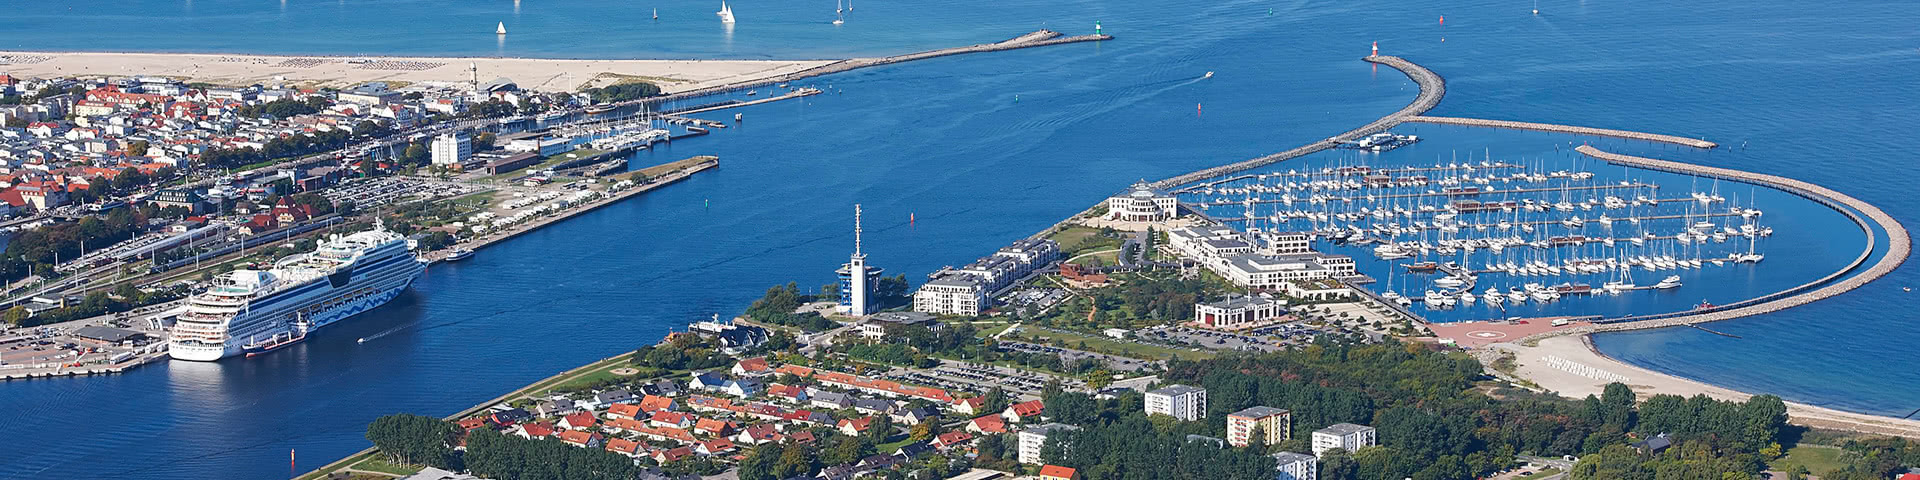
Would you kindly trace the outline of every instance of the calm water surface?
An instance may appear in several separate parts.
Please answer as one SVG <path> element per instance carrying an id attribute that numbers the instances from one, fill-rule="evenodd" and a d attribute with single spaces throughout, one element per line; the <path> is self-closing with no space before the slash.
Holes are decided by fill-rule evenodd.
<path id="1" fill-rule="evenodd" d="M 1345 130 L 1405 105 L 1415 90 L 1402 76 L 1357 61 L 1370 42 L 1431 67 L 1451 81 L 1448 97 L 1433 114 L 1584 124 L 1706 137 L 1731 147 L 1709 153 L 1621 142 L 1618 151 L 1795 176 L 1861 197 L 1906 220 L 1920 211 L 1904 172 L 1918 95 L 1920 7 L 1901 3 L 1768 1 L 1721 5 L 1548 0 L 1533 17 L 1526 2 L 1040 2 L 860 2 L 844 27 L 833 27 L 831 1 L 731 1 L 742 22 L 729 33 L 711 16 L 718 2 L 450 1 L 41 1 L 16 5 L 0 21 L 0 49 L 630 58 L 821 58 L 889 54 L 1002 39 L 1038 28 L 1088 34 L 1097 19 L 1118 41 L 932 60 L 817 79 L 845 93 L 746 108 L 744 126 L 640 156 L 636 164 L 715 153 L 724 166 L 684 182 L 489 248 L 468 262 L 434 267 L 409 295 L 288 351 L 250 361 L 159 365 L 124 375 L 0 384 L 0 412 L 15 440 L 0 450 L 0 478 L 277 478 L 287 475 L 286 450 L 298 449 L 303 470 L 363 448 L 364 423 L 388 412 L 447 414 L 564 369 L 652 342 L 670 329 L 715 313 L 732 314 L 775 283 L 825 284 L 849 250 L 851 204 L 866 205 L 871 262 L 911 277 L 971 259 L 1073 213 L 1130 183 L 1278 151 Z M 1596 340 L 1606 353 L 1662 371 L 1848 410 L 1906 414 L 1920 373 L 1888 356 L 1908 349 L 1917 330 L 1902 312 L 1916 274 L 1906 269 L 1840 298 L 1772 315 L 1715 325 L 1742 340 L 1677 329 L 1609 335 Z M 1861 244 L 1857 234 L 1823 237 L 1803 231 L 1830 224 L 1834 215 L 1782 201 L 1766 221 L 1801 240 L 1775 242 L 1754 283 L 1811 276 Z M 1425 162 L 1442 151 L 1493 148 L 1495 155 L 1546 157 L 1573 137 L 1421 126 L 1431 145 L 1382 157 Z M 502 40 L 490 32 L 497 21 L 513 32 Z"/>

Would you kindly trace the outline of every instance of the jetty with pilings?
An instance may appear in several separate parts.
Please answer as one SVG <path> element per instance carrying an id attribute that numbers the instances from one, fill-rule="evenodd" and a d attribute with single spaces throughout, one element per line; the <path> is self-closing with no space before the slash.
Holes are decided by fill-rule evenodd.
<path id="1" fill-rule="evenodd" d="M 1403 119 L 1406 122 L 1526 130 L 1619 138 L 1672 144 L 1704 149 L 1711 149 L 1717 147 L 1717 143 L 1701 139 L 1694 139 L 1670 135 L 1610 129 L 1576 126 L 1514 121 L 1451 117 L 1413 116 Z"/>

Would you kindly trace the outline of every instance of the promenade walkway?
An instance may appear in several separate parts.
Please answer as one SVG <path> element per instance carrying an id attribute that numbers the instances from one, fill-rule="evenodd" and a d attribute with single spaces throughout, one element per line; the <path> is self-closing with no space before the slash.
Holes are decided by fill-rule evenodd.
<path id="1" fill-rule="evenodd" d="M 1871 204 L 1815 184 L 1778 176 L 1610 153 L 1583 144 L 1576 151 L 1614 164 L 1723 179 L 1767 186 L 1814 199 L 1851 217 L 1868 234 L 1868 244 L 1864 252 L 1846 267 L 1825 277 L 1794 288 L 1709 311 L 1683 312 L 1660 318 L 1600 324 L 1533 335 L 1521 341 L 1563 335 L 1685 326 L 1775 312 L 1834 296 L 1862 286 L 1889 273 L 1905 261 L 1910 254 L 1911 244 L 1909 233 L 1897 220 Z M 1876 236 L 1871 225 L 1878 225 L 1888 236 L 1887 252 L 1875 263 L 1863 270 L 1857 270 L 1871 255 L 1876 246 Z"/>
<path id="2" fill-rule="evenodd" d="M 1404 120 L 1409 122 L 1542 131 L 1582 135 L 1601 136 L 1666 143 L 1705 149 L 1717 148 L 1716 143 L 1702 139 L 1694 139 L 1670 135 L 1588 127 L 1513 121 L 1452 117 L 1413 116 Z"/>
<path id="3" fill-rule="evenodd" d="M 1369 62 L 1385 65 L 1397 69 L 1419 85 L 1421 91 L 1409 105 L 1395 112 L 1355 129 L 1293 149 L 1236 163 L 1204 169 L 1155 182 L 1151 186 L 1163 189 L 1227 175 L 1280 162 L 1331 148 L 1340 143 L 1387 130 L 1436 106 L 1445 94 L 1445 82 L 1443 78 L 1426 68 L 1395 56 L 1370 56 L 1363 59 Z"/>

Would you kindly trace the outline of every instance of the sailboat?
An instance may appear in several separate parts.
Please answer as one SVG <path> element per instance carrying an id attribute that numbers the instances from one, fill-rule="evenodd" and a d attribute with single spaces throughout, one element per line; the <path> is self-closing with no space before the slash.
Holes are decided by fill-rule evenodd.
<path id="1" fill-rule="evenodd" d="M 652 9 L 652 19 L 654 20 L 658 20 L 658 17 L 657 8 L 653 8 L 655 9 Z"/>
<path id="2" fill-rule="evenodd" d="M 501 22 L 497 25 L 496 32 L 497 35 L 506 35 L 507 31 L 504 26 L 504 22 Z"/>
<path id="3" fill-rule="evenodd" d="M 840 1 L 836 0 L 836 19 L 831 23 L 835 25 L 840 25 L 844 24 L 844 11 L 841 7 Z"/>
<path id="4" fill-rule="evenodd" d="M 720 18 L 723 23 L 735 23 L 735 17 L 733 12 L 727 4 L 723 0 L 722 4 L 722 8 L 716 13 Z"/>

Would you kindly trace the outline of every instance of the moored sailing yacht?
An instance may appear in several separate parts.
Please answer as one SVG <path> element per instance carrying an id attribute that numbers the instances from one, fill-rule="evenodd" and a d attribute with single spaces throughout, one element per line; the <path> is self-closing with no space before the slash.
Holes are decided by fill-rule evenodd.
<path id="1" fill-rule="evenodd" d="M 281 259 L 269 270 L 237 270 L 218 277 L 211 288 L 188 299 L 186 308 L 170 331 L 169 352 L 174 360 L 213 361 L 240 354 L 257 355 L 298 343 L 314 330 L 385 304 L 400 294 L 426 269 L 408 250 L 403 236 L 378 226 L 374 230 L 329 238 L 311 252 Z"/>

